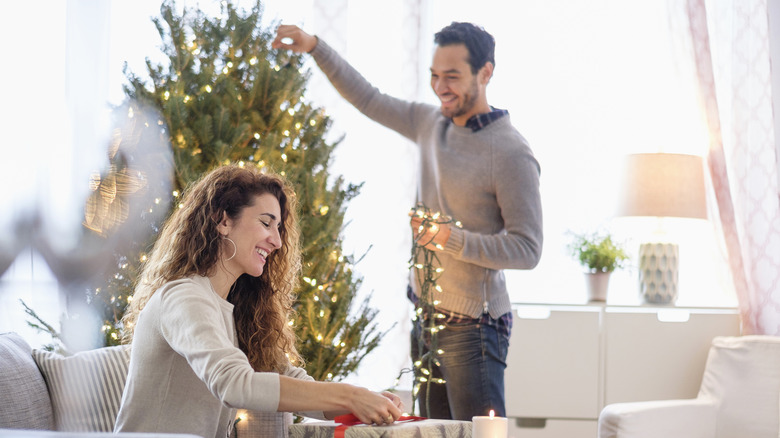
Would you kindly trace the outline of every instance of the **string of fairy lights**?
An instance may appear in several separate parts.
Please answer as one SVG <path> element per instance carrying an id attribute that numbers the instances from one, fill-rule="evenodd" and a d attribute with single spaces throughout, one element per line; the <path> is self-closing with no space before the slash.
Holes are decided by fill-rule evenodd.
<path id="1" fill-rule="evenodd" d="M 462 227 L 460 222 L 438 212 L 433 212 L 423 204 L 417 204 L 412 210 L 411 214 L 421 220 L 413 239 L 409 269 L 416 269 L 415 276 L 419 292 L 419 300 L 415 311 L 414 320 L 419 322 L 422 333 L 417 339 L 419 352 L 426 351 L 420 358 L 413 358 L 414 375 L 415 379 L 412 392 L 413 400 L 413 406 L 418 399 L 420 391 L 425 384 L 426 392 L 426 411 L 430 412 L 430 389 L 432 384 L 443 384 L 447 382 L 442 378 L 433 376 L 433 368 L 440 366 L 439 357 L 445 352 L 439 347 L 438 335 L 445 327 L 442 320 L 447 317 L 436 309 L 440 302 L 437 295 L 443 292 L 437 281 L 443 271 L 436 251 L 429 248 L 432 244 L 438 251 L 444 248 L 434 241 L 444 224 Z M 426 339 L 428 344 L 426 348 Z"/>

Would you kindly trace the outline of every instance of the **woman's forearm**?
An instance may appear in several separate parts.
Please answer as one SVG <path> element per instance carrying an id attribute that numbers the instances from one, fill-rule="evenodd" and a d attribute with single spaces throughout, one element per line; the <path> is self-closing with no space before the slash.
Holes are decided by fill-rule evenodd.
<path id="1" fill-rule="evenodd" d="M 376 393 L 364 388 L 343 383 L 307 381 L 284 376 L 280 376 L 280 398 L 278 411 L 298 412 L 303 411 L 322 411 L 327 418 L 334 418 L 338 415 L 346 413 L 353 413 L 361 422 L 369 424 L 388 424 L 393 422 L 401 416 L 401 403 L 397 396 L 389 393 Z"/>

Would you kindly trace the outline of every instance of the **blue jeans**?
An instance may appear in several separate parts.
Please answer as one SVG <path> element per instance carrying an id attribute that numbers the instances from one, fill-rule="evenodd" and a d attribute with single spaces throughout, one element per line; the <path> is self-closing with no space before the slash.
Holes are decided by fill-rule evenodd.
<path id="1" fill-rule="evenodd" d="M 421 416 L 429 418 L 471 421 L 473 416 L 487 415 L 491 409 L 498 416 L 506 417 L 504 398 L 504 374 L 511 327 L 511 313 L 508 327 L 504 319 L 494 319 L 485 314 L 478 319 L 452 317 L 444 324 L 445 328 L 436 334 L 438 347 L 444 352 L 438 356 L 440 364 L 432 368 L 433 378 L 444 378 L 447 384 L 432 383 L 428 385 L 422 382 L 417 397 Z M 418 318 L 413 324 L 411 344 L 411 355 L 414 362 L 429 351 L 431 344 L 430 334 L 425 334 L 423 345 L 419 346 L 422 318 Z"/>

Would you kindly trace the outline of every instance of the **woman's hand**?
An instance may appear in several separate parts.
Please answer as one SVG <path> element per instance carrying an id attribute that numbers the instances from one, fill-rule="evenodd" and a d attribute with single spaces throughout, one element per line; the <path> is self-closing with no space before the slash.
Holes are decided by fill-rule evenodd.
<path id="1" fill-rule="evenodd" d="M 403 404 L 398 396 L 389 392 L 376 393 L 363 388 L 355 387 L 355 390 L 350 400 L 349 410 L 362 422 L 366 424 L 375 424 L 380 425 L 387 424 L 391 424 L 402 415 Z"/>
<path id="2" fill-rule="evenodd" d="M 280 384 L 280 397 L 277 410 L 281 412 L 294 412 L 319 410 L 324 412 L 325 418 L 332 419 L 339 415 L 351 413 L 365 424 L 391 424 L 402 415 L 403 405 L 399 397 L 389 392 L 377 393 L 364 388 L 341 382 L 318 382 L 293 378 L 282 374 L 279 378 Z"/>
<path id="3" fill-rule="evenodd" d="M 284 49 L 291 50 L 297 53 L 310 52 L 314 49 L 317 43 L 317 38 L 305 32 L 297 26 L 293 25 L 280 25 L 277 29 L 277 35 L 271 44 L 272 48 L 277 49 L 281 48 Z"/>
<path id="4" fill-rule="evenodd" d="M 404 407 L 400 397 L 394 393 L 386 391 L 384 391 L 380 394 L 391 400 L 399 410 L 404 411 Z"/>

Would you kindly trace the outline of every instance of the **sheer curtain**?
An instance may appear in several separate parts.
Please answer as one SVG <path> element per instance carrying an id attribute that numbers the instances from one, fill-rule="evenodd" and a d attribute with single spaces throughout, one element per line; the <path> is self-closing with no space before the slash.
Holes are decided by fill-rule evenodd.
<path id="1" fill-rule="evenodd" d="M 30 247 L 44 245 L 62 254 L 74 251 L 78 258 L 88 252 L 78 241 L 84 211 L 79 207 L 89 190 L 84 182 L 105 160 L 103 151 L 108 132 L 107 115 L 104 105 L 108 91 L 108 30 L 109 4 L 100 0 L 65 1 L 55 0 L 33 0 L 26 2 L 3 3 L 0 9 L 2 15 L 8 18 L 0 30 L 0 39 L 10 42 L 3 53 L 3 67 L 0 71 L 0 96 L 4 109 L 0 122 L 0 187 L 0 286 L 0 332 L 17 331 L 33 345 L 49 343 L 52 339 L 27 326 L 20 299 L 29 305 L 45 320 L 55 325 L 65 307 L 66 299 L 58 293 L 59 284 L 38 251 Z"/>
<path id="2" fill-rule="evenodd" d="M 776 136 L 773 118 L 768 4 L 765 0 L 746 0 L 727 2 L 688 0 L 685 6 L 688 17 L 693 57 L 700 95 L 710 134 L 710 146 L 707 158 L 717 202 L 719 224 L 727 247 L 728 259 L 736 290 L 745 334 L 780 335 L 780 198 Z"/>

